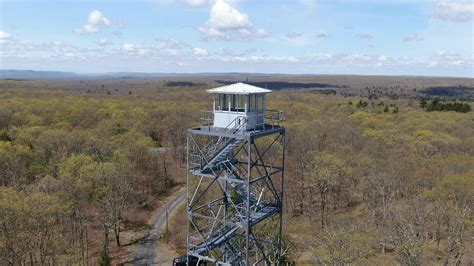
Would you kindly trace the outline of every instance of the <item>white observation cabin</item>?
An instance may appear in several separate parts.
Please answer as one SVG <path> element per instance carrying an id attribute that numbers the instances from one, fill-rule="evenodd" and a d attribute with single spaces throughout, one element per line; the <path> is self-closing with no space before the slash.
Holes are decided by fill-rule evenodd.
<path id="1" fill-rule="evenodd" d="M 218 129 L 220 128 L 225 129 L 234 128 L 240 125 L 245 126 L 246 130 L 256 129 L 264 126 L 265 121 L 264 120 L 266 109 L 266 94 L 271 92 L 271 90 L 266 89 L 239 82 L 232 84 L 207 90 L 209 93 L 214 94 L 213 113 L 213 126 Z"/>

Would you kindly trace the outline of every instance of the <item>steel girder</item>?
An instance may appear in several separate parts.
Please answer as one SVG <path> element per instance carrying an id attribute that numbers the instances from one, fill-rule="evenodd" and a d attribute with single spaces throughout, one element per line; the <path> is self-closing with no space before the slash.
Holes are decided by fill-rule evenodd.
<path id="1" fill-rule="evenodd" d="M 227 134 L 217 131 L 214 136 L 211 129 L 203 134 L 197 130 L 193 129 L 188 130 L 187 150 L 188 154 L 187 189 L 188 207 L 187 212 L 187 255 L 197 257 L 202 260 L 218 264 L 246 265 L 271 264 L 273 254 L 282 248 L 281 240 L 283 197 L 285 131 L 283 127 L 271 128 L 271 132 L 263 130 L 250 132 L 246 131 Z"/>

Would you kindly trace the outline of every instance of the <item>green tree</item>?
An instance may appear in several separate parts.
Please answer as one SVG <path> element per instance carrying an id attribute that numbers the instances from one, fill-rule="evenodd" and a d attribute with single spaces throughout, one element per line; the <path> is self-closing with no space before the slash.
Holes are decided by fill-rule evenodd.
<path id="1" fill-rule="evenodd" d="M 424 109 L 425 107 L 426 109 L 427 104 L 427 100 L 423 98 L 423 99 L 420 100 L 420 108 Z"/>
<path id="2" fill-rule="evenodd" d="M 0 254 L 3 261 L 10 265 L 39 264 L 57 264 L 57 258 L 59 254 L 64 253 L 67 249 L 67 244 L 62 237 L 61 231 L 63 218 L 68 216 L 69 206 L 67 202 L 62 201 L 58 195 L 53 195 L 37 192 L 21 192 L 11 188 L 0 188 L 0 244 Z"/>
<path id="3" fill-rule="evenodd" d="M 30 148 L 26 146 L 21 145 L 17 145 L 11 142 L 0 141 L 0 184 L 3 186 L 16 186 L 28 183 L 29 180 L 32 179 L 32 172 L 31 167 L 33 163 L 34 159 L 34 155 Z"/>
<path id="4" fill-rule="evenodd" d="M 94 174 L 97 164 L 91 156 L 82 154 L 80 155 L 74 155 L 62 162 L 60 166 L 60 170 L 59 179 L 61 183 L 61 191 L 59 192 L 64 199 L 71 204 L 72 227 L 77 228 L 77 230 L 73 230 L 71 237 L 79 241 L 79 251 L 80 257 L 83 262 L 88 262 L 89 250 L 88 227 L 94 220 L 94 214 L 90 207 L 94 190 Z"/>

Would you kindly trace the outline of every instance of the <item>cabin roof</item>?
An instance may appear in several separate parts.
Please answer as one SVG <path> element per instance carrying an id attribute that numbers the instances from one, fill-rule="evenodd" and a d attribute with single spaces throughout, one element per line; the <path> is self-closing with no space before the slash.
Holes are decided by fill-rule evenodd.
<path id="1" fill-rule="evenodd" d="M 246 95 L 251 94 L 255 94 L 268 93 L 272 91 L 270 90 L 251 85 L 240 82 L 239 82 L 237 83 L 206 90 L 210 93 L 223 94 L 242 94 Z"/>

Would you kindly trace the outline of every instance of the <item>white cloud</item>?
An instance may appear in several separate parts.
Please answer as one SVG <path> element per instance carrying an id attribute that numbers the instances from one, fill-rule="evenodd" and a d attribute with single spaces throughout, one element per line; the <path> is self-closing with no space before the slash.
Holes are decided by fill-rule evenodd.
<path id="1" fill-rule="evenodd" d="M 474 65 L 474 57 L 468 58 L 469 57 L 464 57 L 461 55 L 457 53 L 448 51 L 438 51 L 437 53 L 432 56 L 431 57 L 429 63 L 429 67 L 447 67 L 455 65 L 456 66 L 460 66 L 471 67 L 471 70 Z"/>
<path id="2" fill-rule="evenodd" d="M 11 36 L 10 35 L 10 34 L 6 32 L 0 31 L 0 44 L 4 43 L 9 40 Z"/>
<path id="3" fill-rule="evenodd" d="M 254 63 L 273 63 L 280 62 L 295 63 L 300 61 L 301 60 L 296 57 L 292 56 L 274 57 L 276 56 L 233 56 L 235 57 L 223 58 L 220 60 L 227 62 L 233 62 Z"/>
<path id="4" fill-rule="evenodd" d="M 161 50 L 182 50 L 189 47 L 188 45 L 178 40 L 170 38 L 164 38 L 160 39 L 157 39 L 155 44 L 154 44 L 150 46 L 154 49 Z"/>
<path id="5" fill-rule="evenodd" d="M 67 52 L 69 53 L 64 53 L 63 56 L 65 59 L 70 59 L 75 57 L 75 54 L 73 53 Z"/>
<path id="6" fill-rule="evenodd" d="M 187 6 L 196 8 L 201 7 L 205 7 L 209 5 L 209 0 L 181 0 L 181 2 Z"/>
<path id="7" fill-rule="evenodd" d="M 54 41 L 46 41 L 25 40 L 11 39 L 3 45 L 0 51 L 0 55 L 5 56 L 13 60 L 16 58 L 20 60 L 24 59 L 27 67 L 32 62 L 36 60 L 72 60 L 70 59 L 78 60 L 89 54 L 93 53 L 92 49 L 83 48 L 61 41 L 56 40 Z"/>
<path id="8" fill-rule="evenodd" d="M 251 23 L 247 14 L 239 12 L 238 10 L 228 4 L 223 0 L 217 0 L 210 12 L 210 18 L 207 24 L 210 27 L 219 30 L 228 30 L 243 29 L 247 29 L 252 27 L 252 23 Z"/>
<path id="9" fill-rule="evenodd" d="M 271 36 L 271 34 L 265 30 L 263 29 L 258 29 L 254 31 L 252 30 L 246 29 L 242 29 L 237 32 L 241 35 L 240 36 L 238 36 L 238 38 L 247 40 L 259 38 L 265 38 Z"/>
<path id="10" fill-rule="evenodd" d="M 333 54 L 323 53 L 316 53 L 309 56 L 304 57 L 300 58 L 300 61 L 309 64 L 316 64 L 320 66 L 339 66 L 363 68 L 384 67 L 388 67 L 393 65 L 397 63 L 395 59 L 389 56 L 385 55 L 370 54 L 346 53 Z"/>
<path id="11" fill-rule="evenodd" d="M 359 33 L 354 36 L 361 39 L 372 39 L 373 37 L 374 36 L 368 33 Z"/>
<path id="12" fill-rule="evenodd" d="M 195 55 L 204 56 L 205 50 L 200 48 L 192 49 L 186 44 L 182 43 L 179 41 L 172 39 L 158 39 L 155 43 L 149 44 L 122 43 L 120 47 L 112 50 L 111 51 L 119 56 L 122 55 L 136 56 L 137 57 L 142 56 L 142 58 L 153 59 L 159 59 L 168 60 L 174 62 L 176 61 L 176 58 L 183 57 L 189 58 L 191 55 Z"/>
<path id="13" fill-rule="evenodd" d="M 63 51 L 61 52 L 67 51 L 80 49 L 73 45 L 65 43 L 61 41 L 54 41 L 44 42 L 44 41 L 22 40 L 11 39 L 11 40 L 5 43 L 5 50 L 9 50 L 13 52 L 20 53 L 48 52 Z"/>
<path id="14" fill-rule="evenodd" d="M 237 53 L 234 48 L 223 47 L 225 48 L 221 48 L 215 52 L 216 55 L 223 56 L 235 56 L 244 55 L 239 53 Z"/>
<path id="15" fill-rule="evenodd" d="M 66 47 L 69 45 L 61 41 L 54 41 L 52 42 L 55 46 L 60 47 Z"/>
<path id="16" fill-rule="evenodd" d="M 424 38 L 417 33 L 413 33 L 406 35 L 403 39 L 404 42 L 418 42 L 424 40 Z"/>
<path id="17" fill-rule="evenodd" d="M 5 39 L 9 39 L 11 37 L 9 33 L 1 31 L 0 32 L 0 39 L 4 40 Z"/>
<path id="18" fill-rule="evenodd" d="M 208 55 L 208 51 L 206 49 L 200 48 L 194 48 L 193 50 L 193 54 L 197 56 L 206 56 Z"/>
<path id="19" fill-rule="evenodd" d="M 158 52 L 162 55 L 174 57 L 178 57 L 183 55 L 184 53 L 184 51 L 180 49 L 171 48 L 165 49 L 164 49 Z"/>
<path id="20" fill-rule="evenodd" d="M 110 23 L 109 19 L 102 15 L 100 11 L 96 10 L 94 10 L 89 14 L 87 22 L 83 27 L 74 29 L 74 32 L 83 34 L 88 33 L 94 33 L 99 32 L 101 28 L 110 26 L 111 23 Z"/>
<path id="21" fill-rule="evenodd" d="M 249 40 L 257 38 L 265 38 L 271 35 L 263 29 L 254 30 L 252 24 L 248 15 L 239 11 L 223 0 L 217 0 L 211 9 L 209 19 L 203 26 L 199 28 L 200 31 L 206 39 L 212 39 L 235 40 L 239 39 L 244 40 Z"/>
<path id="22" fill-rule="evenodd" d="M 144 55 L 149 51 L 143 47 L 139 45 L 128 43 L 123 43 L 121 48 L 120 50 L 126 54 L 131 55 Z"/>
<path id="23" fill-rule="evenodd" d="M 263 29 L 257 29 L 253 34 L 253 36 L 259 38 L 264 38 L 269 37 L 272 35 L 269 32 Z"/>
<path id="24" fill-rule="evenodd" d="M 257 49 L 253 48 L 249 48 L 244 50 L 245 51 L 237 51 L 236 49 L 227 47 L 225 47 L 217 50 L 214 54 L 220 58 L 227 57 L 243 57 L 253 53 L 257 52 Z"/>
<path id="25" fill-rule="evenodd" d="M 471 1 L 439 1 L 436 6 L 433 16 L 438 19 L 447 21 L 456 22 L 465 22 L 472 21 L 474 16 L 474 3 Z"/>
<path id="26" fill-rule="evenodd" d="M 330 54 L 322 53 L 316 53 L 311 56 L 312 59 L 318 61 L 329 60 L 333 58 L 334 57 Z"/>
<path id="27" fill-rule="evenodd" d="M 292 39 L 299 37 L 301 37 L 303 34 L 299 32 L 290 32 L 286 34 L 286 37 Z"/>
<path id="28" fill-rule="evenodd" d="M 125 52 L 130 52 L 135 51 L 136 47 L 137 46 L 129 43 L 124 43 L 122 46 L 122 50 L 127 51 Z"/>
<path id="29" fill-rule="evenodd" d="M 298 56 L 290 54 L 276 55 L 257 54 L 265 51 L 253 49 L 238 51 L 227 48 L 214 51 L 201 48 L 194 48 L 174 40 L 163 40 L 149 45 L 130 43 L 122 43 L 118 46 L 106 49 L 94 49 L 77 47 L 71 44 L 56 41 L 46 42 L 10 39 L 0 50 L 0 57 L 4 67 L 15 69 L 24 68 L 41 69 L 48 65 L 58 65 L 69 71 L 93 71 L 97 72 L 130 70 L 148 72 L 170 71 L 179 72 L 213 71 L 230 72 L 260 72 L 346 74 L 427 75 L 435 76 L 439 75 L 464 76 L 473 77 L 472 70 L 474 63 L 474 57 L 472 53 L 462 54 L 451 51 L 440 51 L 432 56 L 412 58 L 404 57 L 393 57 L 381 54 L 337 53 L 321 53 L 305 54 Z"/>
<path id="30" fill-rule="evenodd" d="M 106 46 L 113 45 L 113 42 L 109 40 L 105 39 L 100 39 L 94 42 L 96 43 L 96 44 L 100 46 Z"/>

